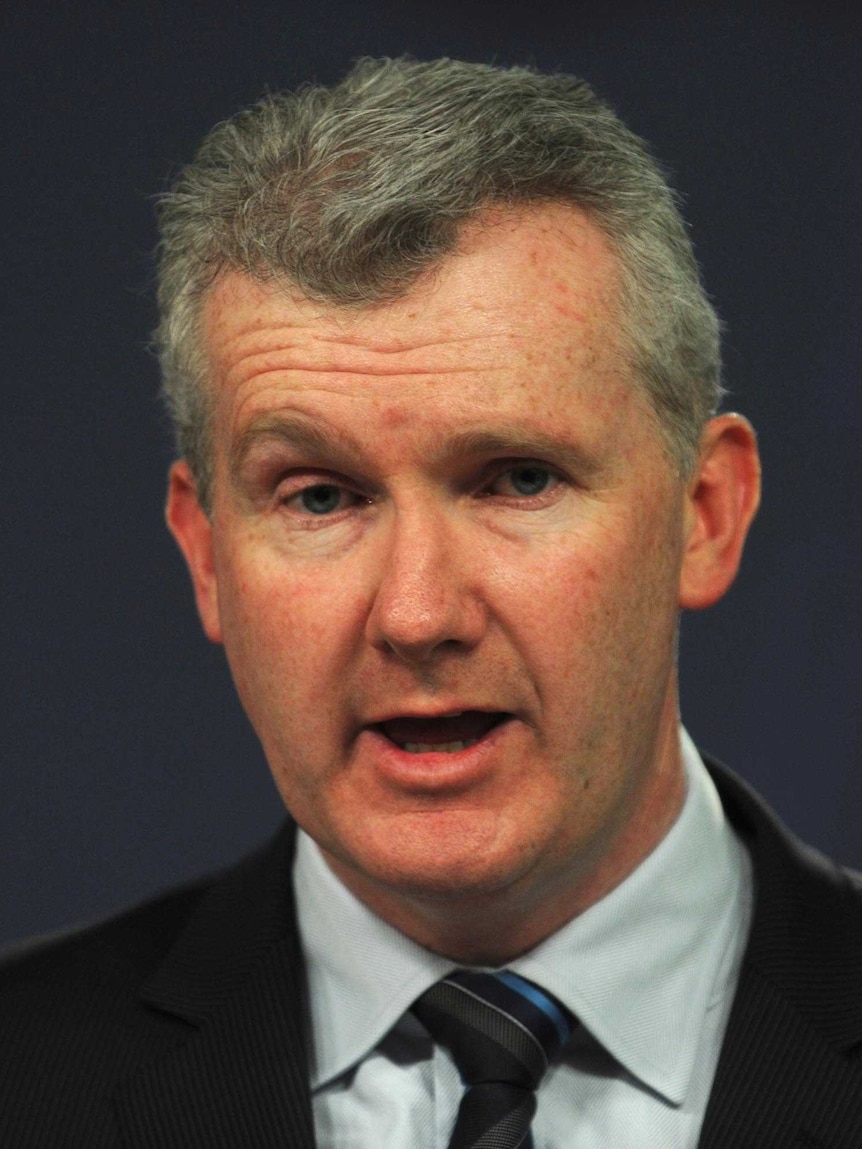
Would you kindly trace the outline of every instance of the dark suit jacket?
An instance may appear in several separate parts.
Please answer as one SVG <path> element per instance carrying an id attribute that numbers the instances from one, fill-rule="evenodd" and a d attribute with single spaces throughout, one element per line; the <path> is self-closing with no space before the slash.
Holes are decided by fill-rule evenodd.
<path id="1" fill-rule="evenodd" d="M 7 958 L 0 972 L 0 1147 L 13 1149 L 311 1149 L 314 1143 L 303 1038 L 305 978 L 294 922 L 290 877 L 294 830 L 289 826 L 269 847 L 220 878 L 174 892 L 117 919 Z M 727 811 L 752 852 L 756 885 L 755 919 L 700 1141 L 701 1149 L 860 1149 L 862 1145 L 862 894 L 859 879 L 795 841 L 744 785 L 719 767 L 712 767 Z"/>

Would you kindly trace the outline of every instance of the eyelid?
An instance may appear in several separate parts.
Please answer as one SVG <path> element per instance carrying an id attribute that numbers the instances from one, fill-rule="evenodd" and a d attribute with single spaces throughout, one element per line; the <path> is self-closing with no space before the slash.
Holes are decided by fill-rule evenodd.
<path id="1" fill-rule="evenodd" d="M 557 503 L 570 483 L 559 469 L 539 460 L 523 458 L 508 461 L 494 468 L 476 492 L 478 498 L 502 509 L 506 507 L 523 511 L 541 510 Z M 516 487 L 513 473 L 524 469 L 536 471 L 547 477 L 539 491 L 519 491 Z M 507 484 L 501 483 L 504 478 Z"/>
<path id="2" fill-rule="evenodd" d="M 275 485 L 276 492 L 280 491 L 286 484 L 291 488 L 290 494 L 297 494 L 310 487 L 323 486 L 332 486 L 359 493 L 356 489 L 356 484 L 351 482 L 342 475 L 322 468 L 304 467 L 297 467 L 285 471 L 278 476 Z"/>
<path id="3" fill-rule="evenodd" d="M 545 472 L 553 478 L 561 482 L 571 481 L 559 468 L 543 460 L 530 457 L 517 457 L 515 458 L 495 461 L 487 470 L 482 485 L 487 485 L 506 474 L 522 469 L 534 469 Z"/>
<path id="4" fill-rule="evenodd" d="M 296 518 L 310 524 L 317 523 L 321 525 L 338 519 L 347 511 L 356 506 L 367 504 L 371 501 L 368 495 L 358 490 L 356 484 L 351 483 L 341 476 L 325 471 L 299 469 L 295 472 L 282 475 L 275 487 L 275 497 L 277 505 Z M 344 504 L 330 512 L 316 515 L 307 509 L 301 509 L 296 505 L 303 493 L 318 487 L 331 487 L 337 489 Z M 298 480 L 295 484 L 288 484 L 291 478 Z"/>
<path id="5" fill-rule="evenodd" d="M 539 457 L 527 455 L 520 456 L 516 455 L 493 459 L 488 466 L 488 470 L 500 472 L 521 467 L 534 467 L 546 470 L 559 475 L 561 470 L 559 466 L 545 459 Z"/>

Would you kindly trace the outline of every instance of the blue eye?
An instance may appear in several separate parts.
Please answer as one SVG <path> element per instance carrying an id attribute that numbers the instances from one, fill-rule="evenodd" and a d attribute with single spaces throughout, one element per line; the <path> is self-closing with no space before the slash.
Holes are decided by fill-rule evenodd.
<path id="1" fill-rule="evenodd" d="M 306 488 L 299 492 L 298 498 L 303 510 L 311 514 L 320 516 L 329 514 L 339 509 L 341 505 L 341 500 L 344 493 L 341 488 L 333 484 L 317 484 Z"/>
<path id="2" fill-rule="evenodd" d="M 505 473 L 508 477 L 512 489 L 520 495 L 527 497 L 535 496 L 541 494 L 547 489 L 553 478 L 552 474 L 548 469 L 532 464 L 527 464 L 520 466 L 514 467 Z"/>

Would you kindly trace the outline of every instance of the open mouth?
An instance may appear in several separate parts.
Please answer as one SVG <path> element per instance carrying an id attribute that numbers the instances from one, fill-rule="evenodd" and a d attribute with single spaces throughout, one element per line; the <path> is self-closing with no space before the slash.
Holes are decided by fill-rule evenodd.
<path id="1" fill-rule="evenodd" d="M 411 754 L 440 753 L 455 753 L 475 744 L 483 738 L 493 729 L 512 716 L 506 713 L 468 710 L 438 717 L 398 717 L 376 724 L 375 728 L 399 748 Z"/>

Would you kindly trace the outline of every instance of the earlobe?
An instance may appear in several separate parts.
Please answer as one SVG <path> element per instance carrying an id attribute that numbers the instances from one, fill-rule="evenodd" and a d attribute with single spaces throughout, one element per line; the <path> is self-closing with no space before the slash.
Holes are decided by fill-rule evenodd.
<path id="1" fill-rule="evenodd" d="M 214 556 L 212 524 L 199 502 L 195 480 L 185 460 L 178 460 L 170 469 L 165 513 L 167 524 L 186 561 L 192 580 L 198 610 L 205 633 L 212 642 L 223 642 L 218 605 L 218 584 Z"/>
<path id="2" fill-rule="evenodd" d="M 682 609 L 703 609 L 717 602 L 730 587 L 737 573 L 746 536 L 759 504 L 760 494 L 760 465 L 755 433 L 749 422 L 738 414 L 727 414 L 714 417 L 705 428 L 697 470 L 691 481 L 686 497 L 686 538 L 681 571 L 679 604 Z"/>

